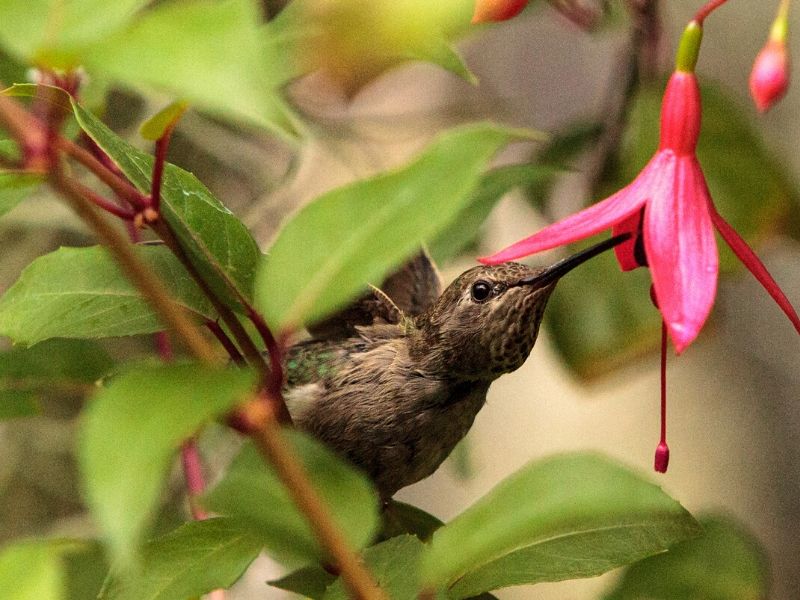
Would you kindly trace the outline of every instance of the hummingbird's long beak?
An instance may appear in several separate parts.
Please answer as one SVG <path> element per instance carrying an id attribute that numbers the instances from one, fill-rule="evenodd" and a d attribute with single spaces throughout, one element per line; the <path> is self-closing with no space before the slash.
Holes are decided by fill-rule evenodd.
<path id="1" fill-rule="evenodd" d="M 514 286 L 531 285 L 543 286 L 556 281 L 567 273 L 588 260 L 630 239 L 632 234 L 625 233 L 610 238 L 577 253 L 554 264 L 537 274 L 520 279 Z"/>

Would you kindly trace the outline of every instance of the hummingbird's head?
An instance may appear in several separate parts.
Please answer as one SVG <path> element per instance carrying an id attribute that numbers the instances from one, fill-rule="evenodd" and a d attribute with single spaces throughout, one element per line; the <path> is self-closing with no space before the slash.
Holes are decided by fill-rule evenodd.
<path id="1" fill-rule="evenodd" d="M 547 302 L 557 282 L 563 275 L 592 257 L 628 239 L 628 235 L 624 234 L 607 240 L 545 268 L 532 268 L 519 263 L 510 262 L 488 266 L 476 266 L 464 272 L 449 285 L 430 309 L 416 319 L 421 341 L 413 346 L 418 358 L 424 357 L 429 366 L 465 380 L 492 380 L 503 374 L 516 370 L 524 363 L 534 346 Z"/>

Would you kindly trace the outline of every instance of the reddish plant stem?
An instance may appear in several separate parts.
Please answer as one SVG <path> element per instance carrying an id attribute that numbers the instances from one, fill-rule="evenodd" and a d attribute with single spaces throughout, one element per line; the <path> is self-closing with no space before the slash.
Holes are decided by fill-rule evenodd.
<path id="1" fill-rule="evenodd" d="M 264 341 L 269 355 L 271 368 L 269 388 L 272 393 L 279 394 L 283 383 L 282 350 L 281 344 L 279 344 L 261 315 L 251 306 L 247 303 L 246 307 L 247 315 Z"/>
<path id="2" fill-rule="evenodd" d="M 164 170 L 167 152 L 171 138 L 175 123 L 171 123 L 165 130 L 162 136 L 155 142 L 155 156 L 152 175 L 150 203 L 154 210 L 159 211 L 161 198 L 161 190 Z"/>
<path id="3" fill-rule="evenodd" d="M 16 102 L 6 96 L 0 95 L 0 122 L 17 142 L 23 154 L 23 166 L 33 171 L 44 172 L 49 169 L 47 152 L 48 142 L 48 134 L 47 129 L 40 121 L 30 114 Z M 6 87 L 0 81 L 0 88 Z"/>
<path id="4" fill-rule="evenodd" d="M 194 438 L 190 438 L 183 443 L 181 450 L 181 454 L 182 464 L 187 486 L 189 503 L 193 518 L 196 520 L 202 520 L 207 519 L 209 515 L 200 504 L 199 500 L 205 490 L 206 486 L 202 471 L 202 467 L 199 452 Z"/>
<path id="5" fill-rule="evenodd" d="M 219 341 L 235 364 L 241 367 L 246 366 L 246 360 L 234 343 L 217 322 L 213 321 L 207 321 L 206 326 Z"/>
<path id="6" fill-rule="evenodd" d="M 666 324 L 662 319 L 661 353 L 660 372 L 660 417 L 661 421 L 660 432 L 660 444 L 667 445 L 666 434 L 666 409 L 667 399 L 666 378 L 667 356 L 667 329 Z"/>
<path id="7" fill-rule="evenodd" d="M 124 208 L 104 198 L 89 188 L 73 180 L 74 185 L 81 189 L 85 198 L 100 208 L 126 221 L 133 221 L 135 214 L 131 211 Z"/>
<path id="8" fill-rule="evenodd" d="M 699 25 L 703 25 L 705 18 L 712 12 L 727 2 L 729 0 L 710 0 L 704 5 L 696 12 L 693 20 L 697 22 Z"/>

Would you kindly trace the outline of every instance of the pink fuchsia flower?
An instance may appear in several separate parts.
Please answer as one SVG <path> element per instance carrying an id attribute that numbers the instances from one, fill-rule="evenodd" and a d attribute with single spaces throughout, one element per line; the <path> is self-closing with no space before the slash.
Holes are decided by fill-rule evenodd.
<path id="1" fill-rule="evenodd" d="M 603 201 L 553 224 L 491 256 L 479 260 L 486 264 L 497 264 L 577 241 L 610 228 L 614 235 L 630 231 L 634 237 L 615 249 L 618 261 L 623 270 L 649 265 L 658 306 L 677 353 L 681 353 L 698 335 L 708 316 L 715 298 L 718 273 L 718 258 L 714 228 L 764 287 L 800 333 L 800 319 L 789 301 L 753 251 L 716 210 L 695 152 L 701 126 L 701 101 L 698 83 L 693 71 L 702 30 L 696 22 L 691 22 L 682 42 L 696 45 L 694 52 L 679 52 L 676 70 L 669 80 L 662 103 L 660 142 L 657 152 L 632 183 Z"/>
<path id="2" fill-rule="evenodd" d="M 472 23 L 475 24 L 504 21 L 512 18 L 521 12 L 528 3 L 529 0 L 476 0 Z"/>
<path id="3" fill-rule="evenodd" d="M 751 95 L 758 110 L 763 113 L 784 96 L 789 86 L 789 58 L 787 46 L 788 16 L 788 0 L 784 0 L 781 4 L 776 18 L 773 23 L 768 41 L 757 56 L 750 75 L 749 84 Z"/>

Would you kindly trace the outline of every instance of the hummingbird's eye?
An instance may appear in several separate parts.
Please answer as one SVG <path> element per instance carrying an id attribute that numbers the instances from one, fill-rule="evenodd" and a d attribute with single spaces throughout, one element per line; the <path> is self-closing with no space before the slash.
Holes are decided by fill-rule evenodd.
<path id="1" fill-rule="evenodd" d="M 492 292 L 492 288 L 491 284 L 485 281 L 481 280 L 476 282 L 472 285 L 471 292 L 471 296 L 474 301 L 479 302 L 484 302 L 491 296 Z"/>

